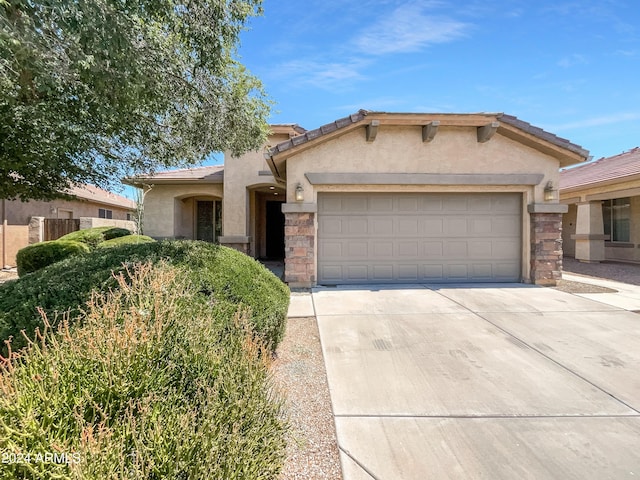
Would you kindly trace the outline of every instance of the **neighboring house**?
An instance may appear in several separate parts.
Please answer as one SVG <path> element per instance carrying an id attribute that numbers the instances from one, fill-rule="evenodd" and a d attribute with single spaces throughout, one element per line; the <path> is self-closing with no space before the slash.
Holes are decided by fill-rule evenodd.
<path id="1" fill-rule="evenodd" d="M 76 199 L 70 200 L 57 199 L 50 201 L 40 201 L 0 200 L 0 215 L 2 222 L 0 233 L 0 256 L 3 266 L 15 266 L 15 256 L 18 250 L 32 243 L 48 239 L 44 230 L 44 220 L 51 219 L 74 219 L 78 220 L 82 217 L 96 219 L 91 221 L 92 226 L 116 224 L 124 226 L 133 225 L 132 219 L 136 209 L 135 202 L 122 196 L 111 193 L 91 185 L 72 187 L 69 193 L 75 195 Z M 29 226 L 34 218 L 40 225 L 29 233 Z"/>
<path id="2" fill-rule="evenodd" d="M 565 254 L 585 262 L 596 262 L 606 260 L 640 262 L 640 148 L 635 148 L 627 152 L 590 162 L 580 166 L 563 170 L 560 175 L 560 197 L 562 203 L 568 205 L 568 212 L 563 219 L 563 245 Z"/>
<path id="3" fill-rule="evenodd" d="M 551 285 L 561 276 L 561 218 L 567 207 L 557 202 L 558 169 L 586 160 L 587 150 L 506 114 L 422 114 L 361 111 L 309 132 L 294 124 L 272 126 L 272 134 L 264 151 L 249 153 L 238 158 L 225 155 L 225 165 L 175 171 L 127 179 L 125 183 L 145 187 L 145 234 L 160 238 L 197 238 L 229 245 L 256 257 L 285 257 L 285 280 L 293 287 L 354 283 L 415 283 L 520 281 Z"/>

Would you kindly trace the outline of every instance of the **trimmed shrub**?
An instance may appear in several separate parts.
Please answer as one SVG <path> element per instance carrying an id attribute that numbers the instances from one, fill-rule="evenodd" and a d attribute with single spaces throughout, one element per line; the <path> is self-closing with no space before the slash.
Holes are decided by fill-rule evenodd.
<path id="1" fill-rule="evenodd" d="M 89 248 L 93 249 L 97 247 L 97 245 L 107 240 L 124 236 L 131 235 L 131 231 L 127 229 L 110 226 L 106 226 L 102 227 L 97 227 L 75 231 L 63 236 L 58 240 L 70 240 L 80 242 L 86 244 Z"/>
<path id="2" fill-rule="evenodd" d="M 71 256 L 77 255 L 89 252 L 89 248 L 84 244 L 80 242 L 65 240 L 50 241 L 42 242 L 27 246 L 18 251 L 16 258 L 17 268 L 19 276 L 34 272 Z"/>
<path id="3" fill-rule="evenodd" d="M 72 328 L 62 322 L 55 336 L 49 328 L 11 361 L 0 364 L 0 451 L 26 455 L 47 452 L 67 454 L 60 462 L 9 463 L 3 466 L 5 478 L 62 479 L 81 478 L 87 480 L 126 478 L 137 479 L 276 479 L 284 460 L 286 426 L 283 420 L 282 402 L 274 393 L 268 374 L 269 355 L 262 353 L 244 313 L 236 312 L 229 321 L 228 311 L 205 299 L 190 281 L 186 270 L 146 264 L 124 273 L 117 279 L 117 288 L 109 294 L 92 298 L 79 326 Z"/>
<path id="4" fill-rule="evenodd" d="M 148 236 L 142 235 L 131 234 L 110 239 L 102 242 L 97 245 L 97 248 L 108 248 L 121 245 L 128 244 L 150 243 L 155 241 L 154 239 Z"/>
<path id="5" fill-rule="evenodd" d="M 87 255 L 69 258 L 15 281 L 0 284 L 0 343 L 12 336 L 15 350 L 25 345 L 25 341 L 20 332 L 24 329 L 28 336 L 33 336 L 36 327 L 42 328 L 42 321 L 36 310 L 40 306 L 55 326 L 55 312 L 70 312 L 71 323 L 90 298 L 92 289 L 103 291 L 118 287 L 112 272 L 117 274 L 125 270 L 125 266 L 140 262 L 156 263 L 165 260 L 174 265 L 184 267 L 202 297 L 207 301 L 217 302 L 222 306 L 243 306 L 258 338 L 274 351 L 284 335 L 289 298 L 289 288 L 257 261 L 233 249 L 203 242 L 191 241 L 165 241 L 160 242 L 137 244 L 127 244 L 111 248 L 97 249 Z"/>

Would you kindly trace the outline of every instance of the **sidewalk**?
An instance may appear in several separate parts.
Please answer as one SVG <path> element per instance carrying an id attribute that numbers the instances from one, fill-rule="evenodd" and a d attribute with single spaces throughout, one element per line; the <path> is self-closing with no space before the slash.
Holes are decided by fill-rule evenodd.
<path id="1" fill-rule="evenodd" d="M 617 291 L 614 293 L 573 293 L 575 295 L 602 303 L 634 312 L 640 312 L 640 286 L 607 279 L 599 278 L 573 273 L 563 272 L 563 279 L 566 280 L 605 287 Z"/>

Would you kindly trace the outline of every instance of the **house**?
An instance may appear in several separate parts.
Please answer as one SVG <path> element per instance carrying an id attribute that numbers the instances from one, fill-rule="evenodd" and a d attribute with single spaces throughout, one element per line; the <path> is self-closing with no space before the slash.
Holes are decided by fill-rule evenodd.
<path id="1" fill-rule="evenodd" d="M 42 201 L 0 200 L 0 216 L 2 220 L 0 231 L 0 258 L 4 267 L 16 266 L 15 257 L 18 250 L 32 243 L 53 239 L 47 236 L 45 225 L 50 219 L 75 219 L 78 228 L 88 228 L 92 226 L 115 225 L 131 228 L 136 224 L 132 221 L 136 208 L 135 203 L 131 200 L 91 185 L 74 186 L 68 193 L 75 196 L 73 200 L 59 199 L 48 201 Z M 86 225 L 80 226 L 81 217 L 86 219 Z"/>
<path id="2" fill-rule="evenodd" d="M 585 262 L 597 262 L 605 260 L 640 262 L 640 147 L 629 151 L 561 171 L 560 176 L 560 198 L 562 203 L 568 206 L 568 210 L 563 219 L 563 244 L 565 254 Z"/>
<path id="3" fill-rule="evenodd" d="M 529 282 L 553 285 L 561 274 L 561 220 L 568 207 L 557 202 L 559 168 L 585 161 L 589 153 L 581 147 L 509 115 L 489 113 L 467 114 L 427 114 L 360 111 L 309 132 L 295 124 L 273 125 L 271 136 L 263 151 L 248 153 L 236 159 L 225 154 L 224 165 L 166 172 L 126 179 L 126 183 L 145 188 L 145 233 L 157 238 L 194 238 L 229 245 L 256 257 L 285 257 L 285 280 L 293 287 L 355 283 Z"/>

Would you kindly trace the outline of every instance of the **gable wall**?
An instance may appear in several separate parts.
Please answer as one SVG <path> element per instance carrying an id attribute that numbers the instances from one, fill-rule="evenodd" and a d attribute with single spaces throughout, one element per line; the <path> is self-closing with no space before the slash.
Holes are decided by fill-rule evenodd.
<path id="1" fill-rule="evenodd" d="M 292 157 L 287 162 L 287 201 L 294 202 L 295 184 L 301 183 L 305 191 L 305 202 L 316 202 L 317 192 L 327 188 L 323 187 L 313 188 L 304 176 L 305 172 L 397 173 L 484 174 L 540 173 L 544 178 L 536 188 L 530 188 L 531 202 L 543 202 L 543 189 L 549 179 L 558 188 L 558 160 L 497 134 L 486 143 L 477 143 L 476 128 L 452 127 L 441 127 L 433 142 L 423 144 L 420 126 L 390 127 L 381 126 L 374 142 L 366 142 L 366 128 L 361 128 Z M 458 190 L 482 190 L 475 187 L 462 187 Z M 392 186 L 392 190 L 397 190 L 398 186 Z"/>

